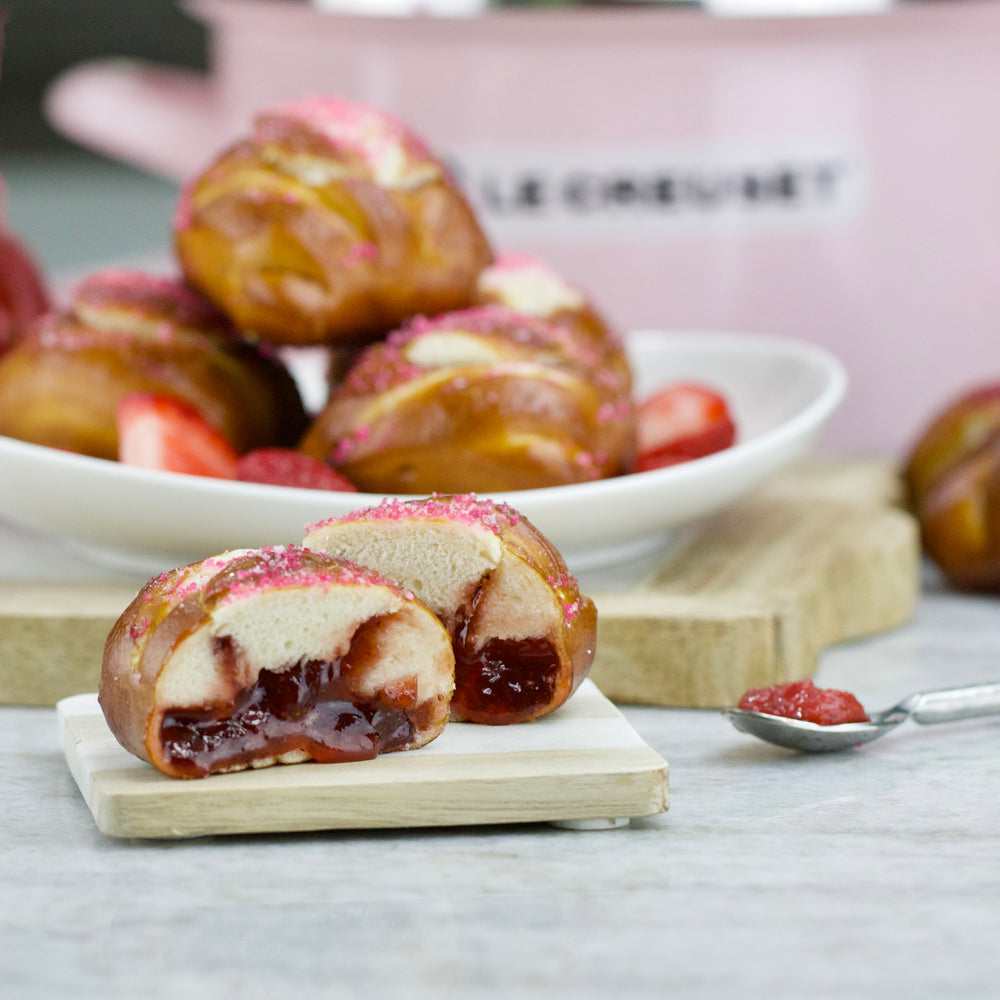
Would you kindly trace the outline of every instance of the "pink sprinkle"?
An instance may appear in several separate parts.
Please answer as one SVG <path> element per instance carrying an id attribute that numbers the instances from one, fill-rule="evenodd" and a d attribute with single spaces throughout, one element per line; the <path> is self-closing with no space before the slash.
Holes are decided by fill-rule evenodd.
<path id="1" fill-rule="evenodd" d="M 548 583 L 559 592 L 562 603 L 563 620 L 565 625 L 569 625 L 580 612 L 581 604 L 578 581 L 570 573 L 561 573 L 548 576 Z"/>
<path id="2" fill-rule="evenodd" d="M 150 624 L 150 618 L 143 618 L 131 624 L 128 630 L 129 634 L 133 641 L 137 641 L 148 631 Z"/>
<path id="3" fill-rule="evenodd" d="M 224 603 L 230 603 L 260 591 L 288 586 L 299 587 L 326 587 L 333 583 L 369 583 L 370 579 L 362 574 L 357 567 L 344 565 L 335 560 L 323 560 L 327 564 L 320 570 L 303 558 L 307 550 L 298 546 L 276 546 L 262 548 L 249 553 L 241 553 L 237 558 L 247 560 L 249 564 L 238 569 L 228 587 Z M 219 572 L 226 572 L 224 565 Z"/>
<path id="4" fill-rule="evenodd" d="M 164 321 L 197 328 L 202 326 L 223 327 L 228 325 L 217 308 L 193 289 L 177 280 L 153 275 L 134 269 L 122 268 L 109 268 L 95 273 L 82 280 L 75 289 L 72 297 L 74 302 L 98 309 L 132 312 L 151 318 L 161 316 Z"/>
<path id="5" fill-rule="evenodd" d="M 344 258 L 344 264 L 349 267 L 366 260 L 373 260 L 378 258 L 379 254 L 377 246 L 370 241 L 363 241 L 358 243 L 353 244 Z"/>
<path id="6" fill-rule="evenodd" d="M 346 461 L 357 448 L 357 441 L 355 437 L 351 436 L 346 436 L 339 439 L 332 448 L 328 456 L 328 460 L 332 465 L 337 465 Z"/>
<path id="7" fill-rule="evenodd" d="M 498 254 L 493 264 L 487 271 L 492 270 L 504 272 L 510 272 L 522 270 L 548 269 L 538 258 L 528 253 L 507 251 Z"/>
<path id="8" fill-rule="evenodd" d="M 602 369 L 597 372 L 596 380 L 598 384 L 604 387 L 618 390 L 621 386 L 622 378 L 619 372 L 609 369 Z"/>
<path id="9" fill-rule="evenodd" d="M 307 533 L 327 525 L 366 521 L 450 520 L 469 527 L 483 527 L 499 536 L 508 527 L 514 527 L 522 516 L 509 505 L 488 500 L 481 500 L 474 494 L 463 494 L 447 497 L 434 496 L 421 500 L 404 501 L 394 498 L 386 498 L 377 506 L 359 509 L 342 516 L 332 518 L 307 526 Z"/>
<path id="10" fill-rule="evenodd" d="M 336 465 L 345 461 L 354 454 L 360 444 L 364 443 L 370 437 L 371 429 L 369 425 L 361 425 L 351 433 L 341 438 L 335 443 L 328 456 L 328 460 L 331 464 Z"/>
<path id="11" fill-rule="evenodd" d="M 627 400 L 623 400 L 618 402 L 604 402 L 598 409 L 596 415 L 596 422 L 600 425 L 627 419 L 631 411 L 631 403 Z"/>

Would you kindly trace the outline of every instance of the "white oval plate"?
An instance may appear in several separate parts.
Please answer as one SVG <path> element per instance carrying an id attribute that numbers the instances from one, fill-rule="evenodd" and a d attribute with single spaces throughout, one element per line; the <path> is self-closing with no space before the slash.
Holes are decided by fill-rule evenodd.
<path id="1" fill-rule="evenodd" d="M 735 333 L 640 331 L 629 336 L 638 399 L 677 379 L 699 380 L 719 390 L 729 399 L 738 431 L 737 444 L 721 452 L 672 467 L 590 483 L 495 494 L 525 515 L 560 549 L 574 573 L 623 566 L 666 545 L 673 530 L 723 508 L 809 450 L 846 391 L 847 378 L 841 362 L 822 349 L 790 339 Z M 230 549 L 301 541 L 304 525 L 381 501 L 381 495 L 325 492 L 243 483 L 139 469 L 0 437 L 0 516 L 66 540 L 103 562 L 146 576 Z"/>

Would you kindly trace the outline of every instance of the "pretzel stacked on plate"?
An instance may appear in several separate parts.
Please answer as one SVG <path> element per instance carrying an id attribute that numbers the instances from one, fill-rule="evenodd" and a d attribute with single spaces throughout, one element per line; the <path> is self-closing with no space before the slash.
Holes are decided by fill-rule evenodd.
<path id="1" fill-rule="evenodd" d="M 229 320 L 196 292 L 178 282 L 128 270 L 106 270 L 92 276 L 78 285 L 68 305 L 46 314 L 13 346 L 0 363 L 0 433 L 30 442 L 107 459 L 119 458 L 118 418 L 121 401 L 136 394 L 172 397 L 189 407 L 239 451 L 294 444 L 305 427 L 306 417 L 295 382 L 269 349 L 237 335 Z"/>
<path id="2" fill-rule="evenodd" d="M 275 443 L 337 468 L 362 489 L 395 493 L 505 491 L 581 482 L 628 473 L 635 467 L 635 422 L 631 375 L 623 344 L 583 294 L 538 260 L 510 254 L 497 257 L 468 203 L 440 158 L 402 121 L 359 102 L 328 96 L 288 102 L 258 113 L 247 136 L 223 151 L 184 187 L 174 217 L 174 247 L 184 286 L 134 273 L 84 282 L 69 311 L 47 320 L 20 353 L 0 363 L 0 432 L 40 443 L 149 466 L 231 478 L 235 455 L 205 462 L 204 455 L 227 450 L 161 401 L 142 410 L 141 448 L 117 453 L 116 423 L 133 421 L 134 407 L 113 414 L 126 390 L 183 400 L 238 454 Z M 305 432 L 302 401 L 272 374 L 259 389 L 260 369 L 300 361 L 307 346 L 326 352 L 328 407 L 311 400 L 317 423 Z M 239 332 L 214 356 L 205 347 L 224 324 Z M 197 455 L 169 454 L 200 438 Z"/>
<path id="3" fill-rule="evenodd" d="M 304 344 L 364 343 L 378 337 L 411 316 L 463 307 L 472 300 L 478 274 L 492 259 L 491 249 L 469 206 L 444 166 L 417 135 L 395 118 L 341 97 L 314 97 L 259 113 L 250 137 L 225 152 L 184 190 L 175 222 L 176 251 L 187 279 L 232 316 L 237 324 L 275 343 Z"/>
<path id="4" fill-rule="evenodd" d="M 487 306 L 428 318 L 420 317 L 362 353 L 302 441 L 303 451 L 335 465 L 363 491 L 412 494 L 505 491 L 590 481 L 628 472 L 634 459 L 635 438 L 634 415 L 626 372 L 606 364 L 605 352 L 570 327 L 520 314 L 501 306 Z"/>

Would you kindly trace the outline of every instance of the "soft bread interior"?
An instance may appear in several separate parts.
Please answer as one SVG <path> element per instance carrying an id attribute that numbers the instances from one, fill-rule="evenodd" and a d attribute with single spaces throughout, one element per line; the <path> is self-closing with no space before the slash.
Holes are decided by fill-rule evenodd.
<path id="1" fill-rule="evenodd" d="M 403 352 L 408 362 L 423 368 L 451 367 L 463 365 L 493 364 L 504 359 L 504 345 L 475 334 L 470 334 L 460 330 L 442 330 L 429 332 L 412 340 L 404 347 Z"/>
<path id="2" fill-rule="evenodd" d="M 482 271 L 478 281 L 478 291 L 484 296 L 493 296 L 506 306 L 517 311 L 539 316 L 550 316 L 561 310 L 576 310 L 584 308 L 585 302 L 582 294 L 568 284 L 546 267 L 539 265 L 512 267 L 501 264 Z"/>
<path id="3" fill-rule="evenodd" d="M 519 639 L 540 638 L 556 639 L 554 633 L 561 622 L 561 613 L 553 589 L 545 578 L 534 568 L 512 553 L 507 552 L 483 590 L 472 625 L 473 647 L 477 638 Z"/>
<path id="4" fill-rule="evenodd" d="M 303 586 L 253 592 L 224 601 L 205 624 L 184 638 L 165 662 L 156 683 L 156 704 L 159 710 L 228 702 L 240 690 L 254 684 L 262 670 L 282 671 L 305 659 L 333 659 L 345 654 L 359 625 L 375 618 L 382 619 L 378 659 L 362 678 L 358 694 L 372 694 L 398 680 L 417 679 L 419 700 L 449 695 L 452 682 L 448 638 L 435 618 L 419 607 L 408 604 L 387 587 L 332 584 L 323 587 Z M 231 639 L 240 652 L 235 676 L 221 667 L 217 649 L 218 639 Z"/>
<path id="5" fill-rule="evenodd" d="M 319 526 L 309 532 L 303 542 L 305 546 L 367 566 L 408 588 L 438 615 L 449 617 L 471 599 L 483 577 L 497 569 L 503 557 L 504 549 L 502 542 L 492 531 L 449 521 L 408 519 L 401 521 L 395 520 L 347 521 Z"/>
<path id="6" fill-rule="evenodd" d="M 561 616 L 553 589 L 539 571 L 508 550 L 500 538 L 491 531 L 446 521 L 409 520 L 347 521 L 320 527 L 306 536 L 304 545 L 371 567 L 413 592 L 449 624 L 481 587 L 470 639 L 493 637 L 502 639 L 551 638 Z"/>

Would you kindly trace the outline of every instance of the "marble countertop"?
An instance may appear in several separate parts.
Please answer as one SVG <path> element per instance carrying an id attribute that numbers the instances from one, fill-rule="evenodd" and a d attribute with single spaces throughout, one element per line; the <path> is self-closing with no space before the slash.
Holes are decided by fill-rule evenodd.
<path id="1" fill-rule="evenodd" d="M 1000 994 L 1000 813 L 995 794 L 1000 768 L 1000 718 L 929 727 L 909 723 L 878 743 L 844 754 L 810 758 L 767 746 L 737 732 L 715 711 L 625 707 L 625 714 L 640 735 L 671 763 L 671 806 L 667 813 L 612 831 L 576 832 L 540 825 L 204 838 L 186 841 L 113 840 L 99 833 L 63 760 L 53 709 L 1 708 L 0 830 L 0 993 L 9 1000 L 70 994 L 76 998 L 439 997 L 720 997 L 824 997 L 989 998 Z M 1000 616 L 996 600 L 949 594 L 929 572 L 916 617 L 891 633 L 837 647 L 824 654 L 816 682 L 853 690 L 869 708 L 885 707 L 911 691 L 997 678 Z M 54 541 L 0 525 L 0 577 L 21 578 L 38 551 L 58 560 L 61 576 L 98 575 Z"/>

